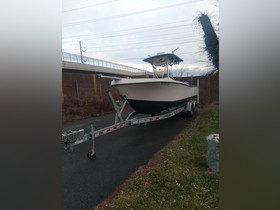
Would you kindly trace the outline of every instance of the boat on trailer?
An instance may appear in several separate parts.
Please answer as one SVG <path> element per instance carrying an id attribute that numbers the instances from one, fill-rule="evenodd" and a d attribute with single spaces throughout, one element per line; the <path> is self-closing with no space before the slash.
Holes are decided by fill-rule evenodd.
<path id="1" fill-rule="evenodd" d="M 157 55 L 143 60 L 153 65 L 153 78 L 124 78 L 105 76 L 100 75 L 100 77 L 112 79 L 111 86 L 117 88 L 121 94 L 122 98 L 120 101 L 115 101 L 110 91 L 107 92 L 112 103 L 115 112 L 115 120 L 114 124 L 96 131 L 91 123 L 91 131 L 87 134 L 83 128 L 75 131 L 70 130 L 62 133 L 62 140 L 65 150 L 72 151 L 75 146 L 90 141 L 92 142 L 92 148 L 87 155 L 90 160 L 94 159 L 96 155 L 95 140 L 96 138 L 123 128 L 129 126 L 133 126 L 166 119 L 174 116 L 184 111 L 187 111 L 188 115 L 191 116 L 196 113 L 196 108 L 199 102 L 199 80 L 197 86 L 193 87 L 186 83 L 174 80 L 170 75 L 170 71 L 172 70 L 172 65 L 182 62 L 180 58 L 173 53 L 165 54 L 161 53 Z M 126 118 L 123 118 L 122 114 L 127 102 L 135 110 L 129 114 Z M 141 117 L 139 118 L 134 116 L 138 113 L 149 114 L 156 114 L 156 116 Z M 162 69 L 164 66 L 165 71 L 159 73 L 157 69 L 158 67 Z M 168 112 L 162 112 L 166 110 Z"/>
<path id="2" fill-rule="evenodd" d="M 196 86 L 191 86 L 187 83 L 175 80 L 171 77 L 172 67 L 177 64 L 183 61 L 182 59 L 177 56 L 173 53 L 158 53 L 157 55 L 148 57 L 142 61 L 152 64 L 153 70 L 153 78 L 116 78 L 111 82 L 111 86 L 116 88 L 120 92 L 121 96 L 127 100 L 129 104 L 137 113 L 148 114 L 153 114 L 160 113 L 166 110 L 167 111 L 171 108 L 177 106 L 181 104 L 185 104 L 189 101 L 196 100 L 198 90 Z"/>

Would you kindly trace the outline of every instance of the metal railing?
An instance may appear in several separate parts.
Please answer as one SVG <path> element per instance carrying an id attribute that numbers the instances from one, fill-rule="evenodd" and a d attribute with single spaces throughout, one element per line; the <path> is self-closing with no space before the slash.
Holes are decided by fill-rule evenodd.
<path id="1" fill-rule="evenodd" d="M 89 57 L 83 56 L 83 63 L 88 65 L 92 65 L 96 66 L 109 68 L 126 71 L 130 72 L 143 73 L 147 73 L 149 72 L 141 69 L 140 69 L 119 64 L 107 61 Z M 62 61 L 66 61 L 78 63 L 82 63 L 81 61 L 81 57 L 80 55 L 64 52 L 62 52 Z"/>

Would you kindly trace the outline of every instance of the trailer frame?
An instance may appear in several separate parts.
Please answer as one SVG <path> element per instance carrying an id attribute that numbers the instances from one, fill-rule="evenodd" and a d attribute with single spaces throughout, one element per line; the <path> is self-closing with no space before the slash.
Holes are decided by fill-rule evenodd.
<path id="1" fill-rule="evenodd" d="M 196 114 L 197 110 L 198 102 L 198 94 L 197 98 L 181 104 L 175 107 L 170 108 L 164 112 L 157 115 L 139 118 L 134 118 L 135 115 L 140 114 L 134 111 L 133 111 L 124 119 L 122 115 L 125 107 L 128 103 L 125 97 L 121 97 L 121 100 L 115 101 L 110 91 L 107 91 L 110 100 L 115 111 L 115 119 L 114 124 L 101 129 L 95 130 L 93 124 L 91 124 L 91 128 L 89 133 L 85 133 L 83 128 L 75 131 L 70 130 L 62 133 L 62 141 L 64 144 L 64 149 L 68 151 L 73 151 L 75 146 L 85 142 L 92 141 L 92 149 L 88 152 L 87 157 L 91 160 L 95 158 L 96 154 L 95 139 L 99 137 L 115 131 L 128 126 L 133 126 L 137 125 L 146 124 L 152 122 L 169 118 L 174 116 L 183 111 L 187 111 L 188 116 L 192 116 Z"/>

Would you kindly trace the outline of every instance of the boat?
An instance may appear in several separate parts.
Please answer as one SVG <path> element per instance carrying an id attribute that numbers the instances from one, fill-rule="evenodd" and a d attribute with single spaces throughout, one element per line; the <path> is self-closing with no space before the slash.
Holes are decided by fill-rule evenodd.
<path id="1" fill-rule="evenodd" d="M 110 86 L 116 88 L 120 93 L 122 97 L 126 99 L 128 103 L 137 113 L 148 114 L 155 114 L 170 110 L 171 108 L 185 105 L 188 102 L 196 99 L 198 90 L 196 86 L 191 86 L 187 83 L 180 81 L 174 80 L 171 75 L 172 66 L 178 64 L 183 61 L 183 60 L 173 53 L 159 53 L 154 56 L 150 56 L 142 61 L 152 64 L 153 70 L 153 78 L 117 78 L 113 79 Z"/>

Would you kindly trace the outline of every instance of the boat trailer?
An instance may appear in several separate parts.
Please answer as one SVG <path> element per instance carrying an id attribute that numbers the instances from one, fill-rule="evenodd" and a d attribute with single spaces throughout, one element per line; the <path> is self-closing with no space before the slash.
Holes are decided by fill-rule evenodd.
<path id="1" fill-rule="evenodd" d="M 109 97 L 115 111 L 115 121 L 113 125 L 106 127 L 101 129 L 95 130 L 93 124 L 91 124 L 91 128 L 89 133 L 85 133 L 83 128 L 75 131 L 70 130 L 62 133 L 62 141 L 64 144 L 64 149 L 68 151 L 73 151 L 75 146 L 88 141 L 92 141 L 92 149 L 88 152 L 87 157 L 91 160 L 95 158 L 96 154 L 95 141 L 96 138 L 107 134 L 128 126 L 140 125 L 141 124 L 146 124 L 150 122 L 166 119 L 174 116 L 183 111 L 187 111 L 188 116 L 191 116 L 195 114 L 197 110 L 198 100 L 192 100 L 185 103 L 169 109 L 166 113 L 162 113 L 158 115 L 140 118 L 134 118 L 134 116 L 139 113 L 134 112 L 136 111 L 131 112 L 124 120 L 122 114 L 125 107 L 128 103 L 126 99 L 122 96 L 121 100 L 115 101 L 110 91 L 107 92 Z"/>

